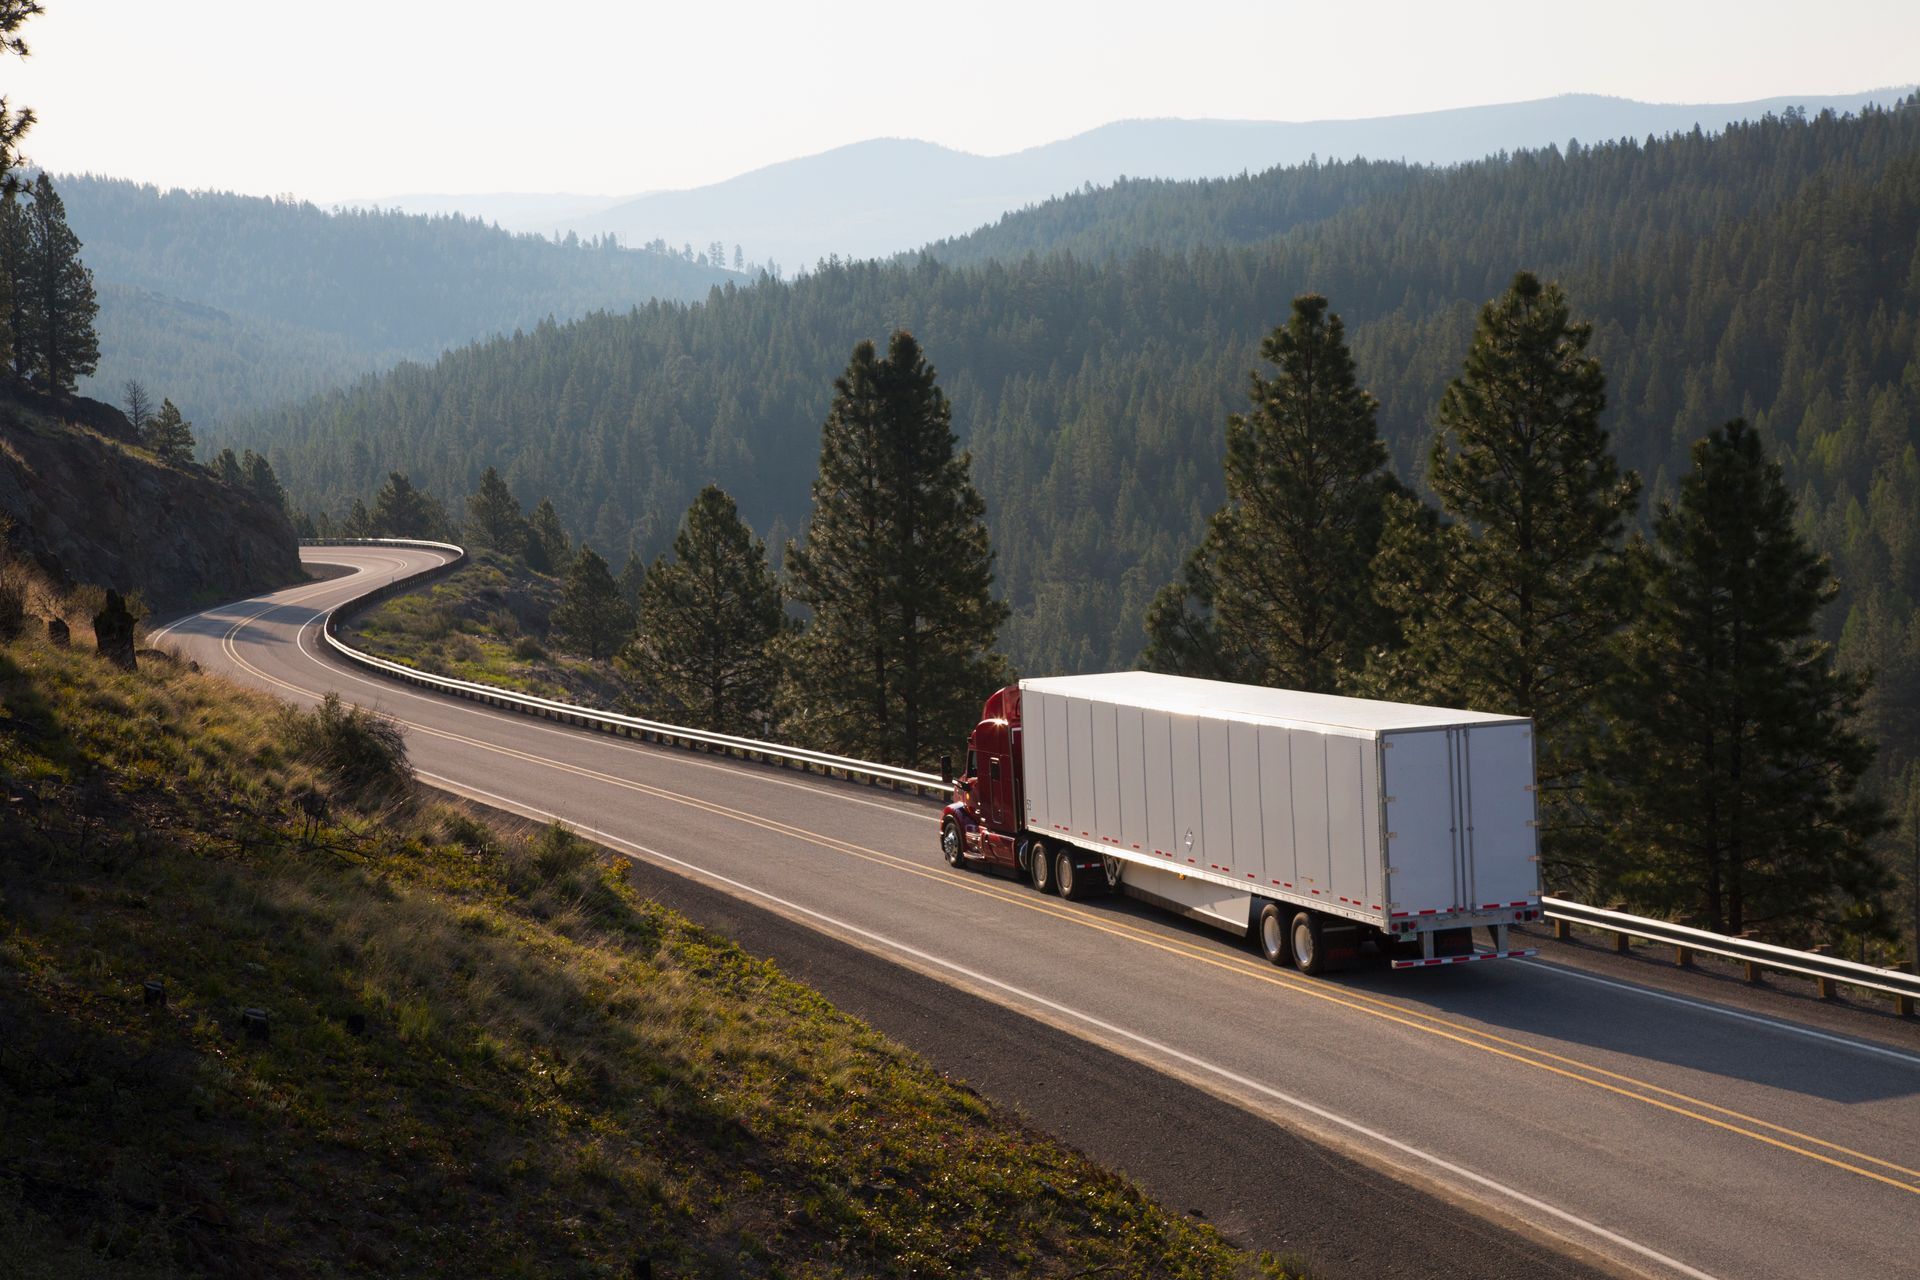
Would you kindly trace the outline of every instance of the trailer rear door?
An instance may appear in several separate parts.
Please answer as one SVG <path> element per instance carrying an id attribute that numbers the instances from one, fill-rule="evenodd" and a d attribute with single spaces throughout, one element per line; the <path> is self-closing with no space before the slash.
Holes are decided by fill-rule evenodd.
<path id="1" fill-rule="evenodd" d="M 1396 733 L 1384 735 L 1382 748 L 1391 911 L 1406 914 L 1483 909 L 1527 901 L 1538 893 L 1531 726 L 1524 721 Z"/>

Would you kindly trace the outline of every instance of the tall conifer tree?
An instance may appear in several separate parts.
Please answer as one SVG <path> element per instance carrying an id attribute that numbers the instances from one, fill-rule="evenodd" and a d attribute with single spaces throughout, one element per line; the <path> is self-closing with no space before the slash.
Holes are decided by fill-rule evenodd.
<path id="1" fill-rule="evenodd" d="M 1869 840 L 1888 827 L 1880 805 L 1858 791 L 1874 748 L 1851 728 L 1868 681 L 1836 670 L 1831 650 L 1816 633 L 1816 615 L 1838 590 L 1827 564 L 1795 530 L 1795 503 L 1752 428 L 1736 419 L 1697 443 L 1677 501 L 1655 513 L 1653 546 L 1644 558 L 1645 611 L 1622 640 L 1624 674 L 1605 700 L 1610 730 L 1590 787 L 1608 886 L 1661 914 L 1678 913 L 1704 928 L 1733 933 L 1758 926 L 1787 941 L 1805 941 L 1817 926 L 1885 929 L 1886 873 L 1869 850 Z"/>
<path id="2" fill-rule="evenodd" d="M 563 643 L 593 659 L 615 655 L 633 631 L 634 613 L 622 597 L 604 559 L 584 545 L 567 570 L 561 601 L 551 617 L 552 633 Z"/>
<path id="3" fill-rule="evenodd" d="M 984 504 L 970 477 L 970 455 L 957 453 L 948 404 L 914 337 L 898 330 L 883 359 L 869 340 L 858 343 L 841 378 L 824 427 L 812 515 L 805 543 L 790 544 L 786 554 L 792 596 L 812 611 L 811 621 L 794 649 L 787 698 L 789 718 L 803 736 L 831 750 L 892 763 L 924 766 L 962 734 L 1004 669 L 992 647 L 1009 610 L 991 595 L 993 557 L 983 519 Z"/>
<path id="4" fill-rule="evenodd" d="M 765 544 L 743 524 L 733 499 L 716 485 L 707 485 L 692 504 L 675 539 L 671 559 L 664 555 L 646 570 L 640 589 L 639 628 L 629 652 L 631 661 L 652 690 L 649 709 L 658 718 L 716 731 L 760 737 L 769 728 L 779 667 L 774 645 L 785 624 L 780 590 L 767 565 Z"/>
<path id="5" fill-rule="evenodd" d="M 1358 385 L 1342 322 L 1319 295 L 1303 295 L 1294 301 L 1290 320 L 1263 340 L 1261 355 L 1277 369 L 1272 379 L 1250 374 L 1251 412 L 1229 416 L 1225 465 L 1227 500 L 1211 519 L 1204 543 L 1149 614 L 1150 644 L 1144 662 L 1153 668 L 1331 693 L 1352 684 L 1371 648 L 1388 634 L 1388 622 L 1371 589 L 1370 566 L 1382 527 L 1384 499 L 1398 489 L 1375 424 L 1376 401 Z"/>
<path id="6" fill-rule="evenodd" d="M 192 463 L 196 446 L 192 426 L 170 399 L 163 399 L 162 407 L 149 420 L 142 443 L 155 453 L 162 462 L 174 467 L 186 467 Z"/>
<path id="7" fill-rule="evenodd" d="M 443 505 L 416 487 L 404 472 L 393 471 L 379 490 L 367 522 L 370 532 L 363 536 L 398 538 L 437 538 L 444 534 L 447 521 Z"/>
<path id="8" fill-rule="evenodd" d="M 528 535 L 528 528 L 519 503 L 494 467 L 489 466 L 482 475 L 478 489 L 466 499 L 465 537 L 473 547 L 493 549 L 508 555 L 524 554 Z"/>
<path id="9" fill-rule="evenodd" d="M 1582 747 L 1592 723 L 1593 703 L 1612 668 L 1610 641 L 1630 616 L 1632 578 L 1619 546 L 1624 525 L 1637 503 L 1639 477 L 1618 467 L 1599 419 L 1605 400 L 1602 368 L 1586 352 L 1591 326 L 1573 321 L 1562 289 L 1521 271 L 1504 294 L 1485 305 L 1461 374 L 1443 393 L 1428 478 L 1450 525 L 1426 517 L 1413 504 L 1395 504 L 1379 562 L 1381 599 L 1401 620 L 1404 644 L 1378 654 L 1368 677 L 1376 691 L 1399 698 L 1530 716 L 1535 720 L 1538 778 L 1550 878 L 1561 874 Z"/>
<path id="10" fill-rule="evenodd" d="M 525 549 L 525 557 L 529 568 L 542 573 L 561 573 L 573 558 L 572 547 L 550 498 L 544 496 L 529 518 Z"/>
<path id="11" fill-rule="evenodd" d="M 72 393 L 79 377 L 93 373 L 100 359 L 94 321 L 99 309 L 91 274 L 79 258 L 80 242 L 67 225 L 63 205 L 44 171 L 36 177 L 25 219 L 24 261 L 16 287 L 22 290 L 28 377 L 38 388 L 54 395 Z"/>

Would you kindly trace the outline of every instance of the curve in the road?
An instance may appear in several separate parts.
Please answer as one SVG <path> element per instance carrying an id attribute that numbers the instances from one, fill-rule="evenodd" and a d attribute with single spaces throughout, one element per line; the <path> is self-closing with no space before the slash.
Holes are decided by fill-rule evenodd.
<path id="1" fill-rule="evenodd" d="M 1863 1128 L 1816 1101 L 1798 1101 L 1804 1120 L 1767 1119 L 1759 1113 L 1797 1091 L 1765 1073 L 1677 1069 L 1658 1057 L 1528 1042 L 1488 1026 L 1490 1011 L 1450 997 L 1434 984 L 1404 985 L 1436 1006 L 1278 971 L 1175 922 L 1114 907 L 1083 906 L 1039 898 L 999 881 L 934 868 L 881 846 L 932 824 L 926 806 L 897 805 L 848 794 L 852 789 L 778 777 L 778 769 L 694 759 L 370 680 L 334 665 L 306 641 L 330 602 L 340 602 L 420 563 L 417 555 L 328 550 L 360 573 L 182 620 L 168 629 L 197 653 L 208 647 L 241 674 L 300 699 L 347 681 L 406 706 L 423 778 L 528 817 L 569 817 L 558 796 L 580 797 L 593 822 L 572 824 L 632 854 L 704 879 L 1025 1014 L 1064 1027 L 1212 1091 L 1261 1115 L 1340 1140 L 1349 1151 L 1403 1168 L 1409 1159 L 1441 1186 L 1469 1186 L 1522 1221 L 1570 1236 L 1639 1268 L 1694 1277 L 1742 1272 L 1764 1257 L 1769 1275 L 1795 1253 L 1831 1264 L 1842 1257 L 1803 1231 L 1755 1247 L 1753 1223 L 1729 1215 L 1716 1231 L 1701 1232 L 1701 1196 L 1693 1186 L 1665 1213 L 1649 1212 L 1663 1197 L 1604 1195 L 1612 1184 L 1644 1184 L 1662 1173 L 1707 1183 L 1705 1200 L 1758 1203 L 1745 1187 L 1712 1188 L 1712 1182 L 1762 1162 L 1775 1194 L 1804 1201 L 1809 1180 L 1851 1215 L 1913 1212 L 1879 1204 L 1862 1205 L 1828 1178 L 1836 1175 L 1909 1204 L 1920 1193 L 1920 1173 L 1891 1155 L 1916 1149 L 1910 1104 L 1902 1114 L 1892 1102 L 1920 1093 L 1920 1057 L 1862 1042 L 1858 1048 L 1887 1058 L 1879 1077 L 1844 1055 L 1838 1072 L 1862 1107 L 1880 1114 Z M 1275 1067 L 1257 1035 L 1222 1036 L 1218 1048 L 1177 997 L 1244 1019 L 1244 1008 L 1265 1008 L 1247 982 L 1295 1000 L 1283 1022 L 1318 1018 L 1296 1001 L 1385 1025 L 1398 1035 L 1389 1067 L 1369 1059 L 1367 1035 L 1322 1020 L 1317 1032 L 1341 1041 L 1345 1074 L 1312 1070 L 1322 1095 L 1264 1077 Z M 1411 1112 L 1394 1088 L 1417 1094 L 1421 1074 L 1405 1062 L 1434 1061 L 1433 1074 L 1471 1129 L 1504 1111 L 1475 1096 L 1461 1081 L 1507 1071 L 1499 1085 L 1528 1119 L 1524 1133 L 1548 1135 L 1602 1166 L 1600 1178 L 1564 1178 L 1525 1147 L 1493 1133 L 1485 1147 L 1449 1141 L 1446 1130 Z M 937 900 L 943 917 L 961 923 L 937 946 L 916 945 L 889 927 L 860 891 L 873 883 L 868 872 L 849 877 L 818 865 L 793 875 L 796 848 L 808 848 L 924 887 L 884 885 L 887 903 L 912 913 Z M 1130 1001 L 1092 998 L 1054 980 L 1053 963 L 1151 974 L 1174 999 L 1155 999 L 1152 980 Z M 1705 1047 L 1672 1057 L 1730 1062 L 1768 1046 L 1730 1040 L 1782 1034 L 1737 1022 L 1704 1033 L 1659 1017 L 1668 1032 L 1685 1031 Z M 723 830 L 757 840 L 773 861 L 694 859 L 688 844 L 633 836 L 656 826 L 698 845 Z M 1587 977 L 1538 966 L 1538 976 L 1463 983 L 1452 995 L 1502 988 L 1546 1011 L 1557 999 L 1523 985 L 1549 977 Z M 819 828 L 857 801 L 881 838 L 852 839 Z M 982 948 L 977 933 L 1048 957 L 1045 982 L 1032 982 L 1016 957 Z M 1901 1264 L 1858 1243 L 1873 1231 L 1837 1228 L 1863 1265 Z M 1525 1179 L 1485 1172 L 1486 1149 L 1517 1154 Z M 1619 1002 L 1630 995 L 1662 994 L 1611 984 L 1623 991 L 1590 1015 L 1603 1020 L 1635 1016 Z M 500 761 L 543 777 L 516 790 Z M 1294 1069 L 1315 1067 L 1297 1040 L 1285 1056 Z M 1380 1086 L 1351 1086 L 1354 1065 L 1371 1068 Z M 775 816 L 794 804 L 813 806 L 815 821 Z M 1619 1128 L 1615 1142 L 1593 1141 L 1580 1127 Z M 1572 1027 L 1569 1040 L 1633 1040 Z M 1754 1101 L 1710 1101 L 1706 1083 Z M 675 775 L 674 785 L 641 781 L 628 771 Z M 1849 1043 L 1827 1032 L 1825 1049 L 1843 1056 Z M 1197 987 L 1195 969 L 1230 976 Z M 1717 1144 L 1728 1138 L 1748 1145 L 1748 1157 Z M 1810 1171 L 1795 1176 L 1780 1160 L 1800 1161 Z"/>

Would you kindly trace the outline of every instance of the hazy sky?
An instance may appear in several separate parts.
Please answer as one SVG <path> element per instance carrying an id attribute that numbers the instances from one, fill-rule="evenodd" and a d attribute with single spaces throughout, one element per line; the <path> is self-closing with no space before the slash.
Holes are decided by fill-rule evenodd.
<path id="1" fill-rule="evenodd" d="M 0 92 L 40 113 L 27 153 L 49 169 L 325 200 L 419 192 L 566 191 L 615 194 L 703 184 L 764 164 L 875 136 L 912 136 L 987 155 L 1019 149 L 1122 118 L 1163 116 L 1303 120 L 1391 114 L 1589 91 L 1673 103 L 1866 90 L 1916 79 L 1920 5 L 1913 0 L 1626 1 L 1569 7 L 1527 3 L 1119 3 L 809 4 L 662 5 L 581 0 L 390 0 L 352 7 L 267 0 L 46 0 L 47 13 L 25 27 L 33 57 L 0 65 Z"/>

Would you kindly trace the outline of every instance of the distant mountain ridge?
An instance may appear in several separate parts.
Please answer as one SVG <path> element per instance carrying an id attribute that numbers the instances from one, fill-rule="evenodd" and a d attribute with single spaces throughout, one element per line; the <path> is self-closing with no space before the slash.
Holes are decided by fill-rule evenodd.
<path id="1" fill-rule="evenodd" d="M 514 234 L 467 217 L 411 215 L 392 210 L 327 211 L 307 203 L 214 192 L 187 192 L 86 175 L 55 178 L 100 295 L 103 360 L 84 391 L 117 402 L 126 379 L 138 379 L 202 425 L 330 388 L 403 359 L 431 359 L 452 347 L 553 319 L 569 319 L 598 310 L 625 310 L 657 298 L 693 302 L 736 275 L 672 255 Z"/>
<path id="2" fill-rule="evenodd" d="M 1390 159 L 1418 165 L 1444 165 L 1579 139 L 1583 144 L 1721 128 L 1789 110 L 1853 112 L 1870 103 L 1889 105 L 1908 90 L 1902 87 L 1838 95 L 1791 95 L 1732 104 L 1657 104 L 1591 94 L 1364 119 L 1300 122 L 1161 119 L 1120 121 L 1065 139 L 1002 156 L 978 156 L 929 142 L 895 138 L 874 139 L 767 166 L 706 187 L 647 194 L 561 224 L 584 235 L 611 233 L 630 245 L 651 242 L 742 245 L 748 259 L 782 263 L 789 274 L 833 255 L 845 259 L 882 257 L 966 233 L 1019 208 L 1122 177 L 1173 179 L 1215 178 L 1320 159 Z"/>

